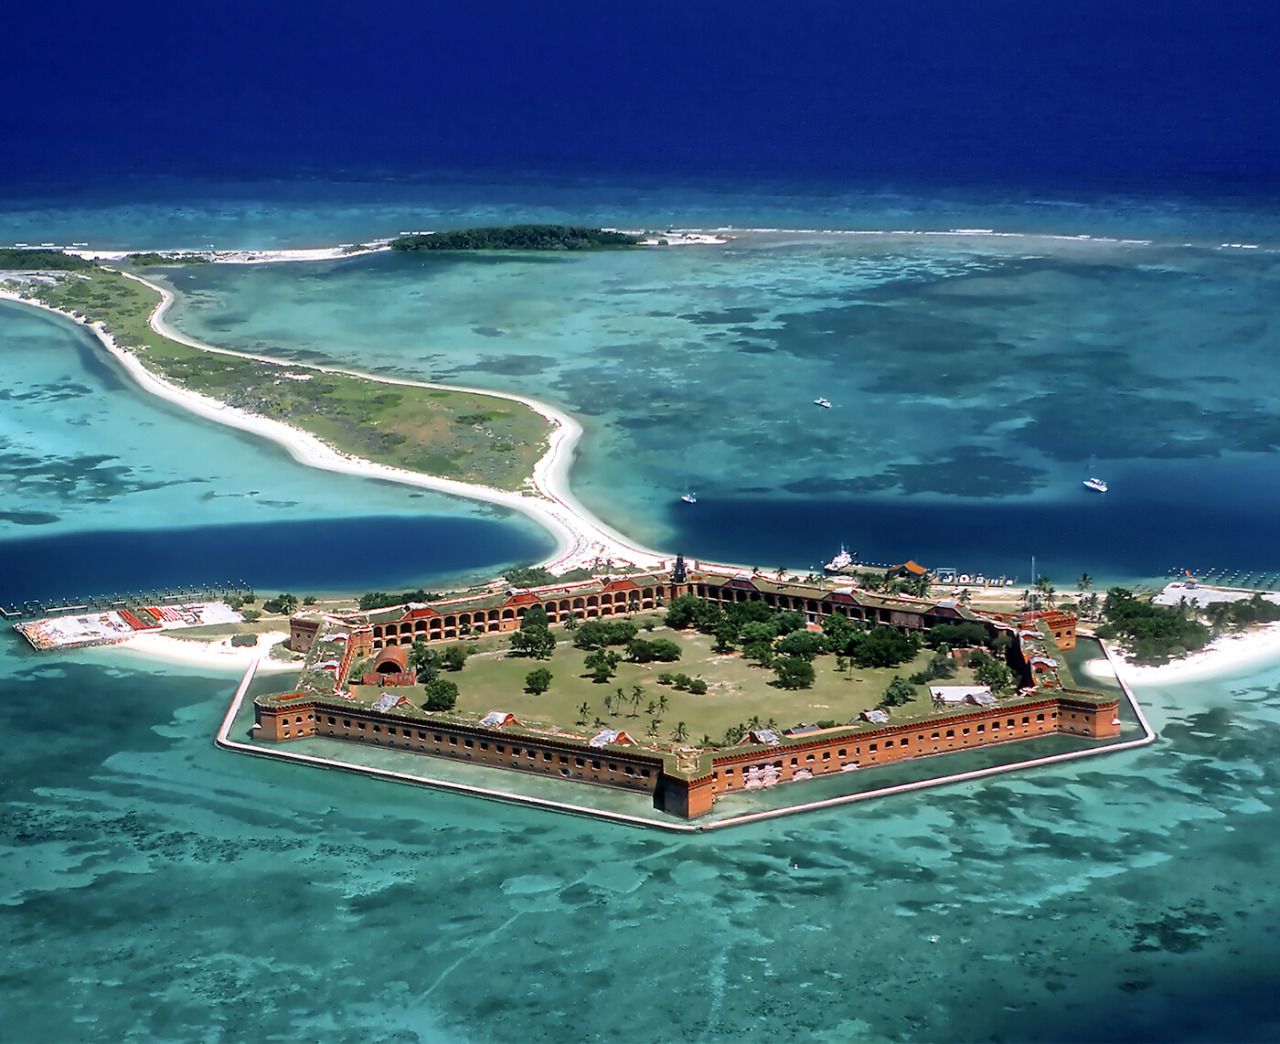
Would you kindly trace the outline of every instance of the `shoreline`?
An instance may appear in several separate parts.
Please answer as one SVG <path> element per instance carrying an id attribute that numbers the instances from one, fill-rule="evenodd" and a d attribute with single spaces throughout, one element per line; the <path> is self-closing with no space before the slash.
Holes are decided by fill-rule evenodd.
<path id="1" fill-rule="evenodd" d="M 42 310 L 78 324 L 93 333 L 139 387 L 198 416 L 268 439 L 282 446 L 300 465 L 421 488 L 516 510 L 545 528 L 556 542 L 556 550 L 539 564 L 555 573 L 593 565 L 599 559 L 613 559 L 642 568 L 656 568 L 671 557 L 635 544 L 596 518 L 572 496 L 569 479 L 574 451 L 583 427 L 566 412 L 530 397 L 472 387 L 384 377 L 339 367 L 305 366 L 253 353 L 239 352 L 205 344 L 176 331 L 165 322 L 164 315 L 177 298 L 174 292 L 135 274 L 120 272 L 162 296 L 149 318 L 149 326 L 158 334 L 202 351 L 251 359 L 268 365 L 346 375 L 384 384 L 473 393 L 518 402 L 542 416 L 551 426 L 546 449 L 527 480 L 537 495 L 514 492 L 396 468 L 343 453 L 311 433 L 279 421 L 252 414 L 208 396 L 175 385 L 146 368 L 136 354 L 121 347 L 103 326 L 0 287 L 0 299 Z"/>
<path id="2" fill-rule="evenodd" d="M 1088 661 L 1084 666 L 1084 672 L 1092 677 L 1107 677 L 1113 665 L 1116 674 L 1129 684 L 1138 686 L 1176 684 L 1230 676 L 1234 673 L 1245 673 L 1271 661 L 1280 666 L 1280 623 L 1271 623 L 1248 631 L 1221 635 L 1200 651 L 1162 665 L 1136 665 L 1117 648 L 1111 648 L 1111 664 L 1101 661 Z"/>
<path id="3" fill-rule="evenodd" d="M 258 635 L 255 645 L 234 647 L 230 645 L 229 638 L 206 642 L 158 633 L 144 633 L 115 644 L 96 648 L 122 651 L 133 656 L 178 666 L 188 666 L 203 669 L 225 669 L 241 672 L 256 661 L 259 671 L 277 673 L 300 670 L 300 661 L 291 662 L 270 659 L 269 653 L 272 647 L 290 637 L 288 631 L 272 631 Z"/>

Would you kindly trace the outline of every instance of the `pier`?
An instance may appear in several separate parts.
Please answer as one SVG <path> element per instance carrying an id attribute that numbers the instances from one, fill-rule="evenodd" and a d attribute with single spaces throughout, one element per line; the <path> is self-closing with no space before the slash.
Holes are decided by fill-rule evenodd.
<path id="1" fill-rule="evenodd" d="M 234 582 L 228 581 L 160 589 L 93 595 L 65 596 L 17 601 L 0 601 L 0 617 L 10 621 L 82 613 L 99 612 L 144 605 L 158 606 L 194 602 L 224 601 L 253 595 L 253 587 L 241 580 Z"/>

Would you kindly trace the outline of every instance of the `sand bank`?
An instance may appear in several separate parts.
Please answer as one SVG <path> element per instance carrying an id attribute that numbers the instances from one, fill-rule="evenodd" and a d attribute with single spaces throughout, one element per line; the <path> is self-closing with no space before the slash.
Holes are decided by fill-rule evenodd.
<path id="1" fill-rule="evenodd" d="M 546 451 L 534 466 L 527 492 L 517 493 L 387 466 L 343 453 L 308 432 L 282 422 L 258 416 L 174 384 L 148 370 L 133 352 L 123 349 L 100 323 L 93 324 L 12 291 L 0 289 L 0 297 L 57 314 L 88 327 L 140 387 L 197 415 L 271 440 L 284 447 L 298 462 L 316 468 L 423 488 L 517 510 L 540 524 L 554 536 L 558 549 L 543 564 L 555 574 L 606 560 L 657 569 L 669 558 L 633 543 L 591 515 L 571 494 L 569 476 L 574 449 L 582 433 L 581 425 L 565 412 L 529 397 L 471 387 L 382 377 L 336 367 L 307 367 L 261 355 L 232 351 L 205 344 L 172 329 L 163 318 L 174 300 L 174 293 L 141 277 L 123 273 L 162 295 L 149 323 L 157 333 L 184 344 L 214 353 L 244 357 L 289 370 L 312 369 L 361 378 L 386 384 L 475 393 L 521 403 L 542 416 L 551 426 Z"/>
<path id="2" fill-rule="evenodd" d="M 1135 686 L 1176 684 L 1249 672 L 1270 662 L 1280 665 L 1280 622 L 1218 637 L 1203 650 L 1161 666 L 1145 666 L 1133 664 L 1115 648 L 1113 654 L 1116 672 L 1129 684 Z M 1084 671 L 1094 677 L 1111 677 L 1111 665 L 1101 659 L 1085 663 Z"/>
<path id="3" fill-rule="evenodd" d="M 282 631 L 259 634 L 256 645 L 239 647 L 231 646 L 229 638 L 213 641 L 199 641 L 155 633 L 141 634 L 122 643 L 107 648 L 152 660 L 204 669 L 220 669 L 243 671 L 256 660 L 260 660 L 258 670 L 263 671 L 299 671 L 301 660 L 290 662 L 272 659 L 268 654 L 273 646 L 289 638 L 288 633 Z"/>

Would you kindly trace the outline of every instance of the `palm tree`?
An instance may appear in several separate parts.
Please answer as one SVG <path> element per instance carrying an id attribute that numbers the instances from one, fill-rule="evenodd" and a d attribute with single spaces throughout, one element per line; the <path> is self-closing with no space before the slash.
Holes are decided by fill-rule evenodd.
<path id="1" fill-rule="evenodd" d="M 576 724 L 586 725 L 590 715 L 590 708 L 588 703 L 584 701 L 578 709 L 579 716 Z"/>
<path id="2" fill-rule="evenodd" d="M 1083 593 L 1088 591 L 1094 582 L 1092 578 L 1086 571 L 1080 575 L 1077 581 L 1078 589 Z"/>
<path id="3" fill-rule="evenodd" d="M 650 700 L 646 709 L 646 713 L 652 717 L 657 711 L 657 706 L 656 701 Z"/>
<path id="4" fill-rule="evenodd" d="M 645 690 L 640 684 L 633 685 L 630 697 L 630 702 L 632 706 L 632 717 L 638 716 L 638 708 L 645 695 Z"/>
<path id="5" fill-rule="evenodd" d="M 970 588 L 964 586 L 959 595 L 957 601 L 959 605 L 968 607 L 972 600 L 972 593 Z"/>
<path id="6" fill-rule="evenodd" d="M 762 721 L 758 715 L 754 715 L 747 721 L 748 730 L 752 731 L 760 729 L 762 726 Z"/>
<path id="7" fill-rule="evenodd" d="M 688 738 L 688 730 L 685 721 L 679 721 L 673 731 L 673 738 L 676 743 L 684 743 Z"/>
<path id="8" fill-rule="evenodd" d="M 611 714 L 613 707 L 613 694 L 606 693 L 603 699 L 605 714 Z"/>
<path id="9" fill-rule="evenodd" d="M 668 698 L 666 692 L 664 691 L 659 693 L 658 702 L 658 710 L 664 714 L 668 707 Z"/>

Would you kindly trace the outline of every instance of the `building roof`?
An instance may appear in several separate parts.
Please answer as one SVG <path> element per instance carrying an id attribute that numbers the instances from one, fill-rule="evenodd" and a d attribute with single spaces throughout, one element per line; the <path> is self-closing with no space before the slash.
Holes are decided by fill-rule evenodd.
<path id="1" fill-rule="evenodd" d="M 763 744 L 775 745 L 781 742 L 780 738 L 774 730 L 766 728 L 754 730 L 748 733 L 747 741 Z"/>
<path id="2" fill-rule="evenodd" d="M 936 686 L 930 685 L 930 692 L 933 699 L 946 704 L 958 704 L 970 701 L 970 697 L 975 697 L 981 694 L 991 695 L 989 686 L 966 686 L 962 685 L 950 686 Z"/>
<path id="3" fill-rule="evenodd" d="M 490 710 L 481 720 L 480 724 L 489 727 L 501 727 L 508 724 L 520 724 L 511 713 L 499 710 Z"/>
<path id="4" fill-rule="evenodd" d="M 860 716 L 866 721 L 880 724 L 887 723 L 890 719 L 889 713 L 886 710 L 879 708 L 862 711 Z"/>
<path id="5" fill-rule="evenodd" d="M 401 698 L 398 694 L 387 692 L 383 692 L 372 706 L 374 710 L 383 712 L 388 711 L 395 707 Z"/>

